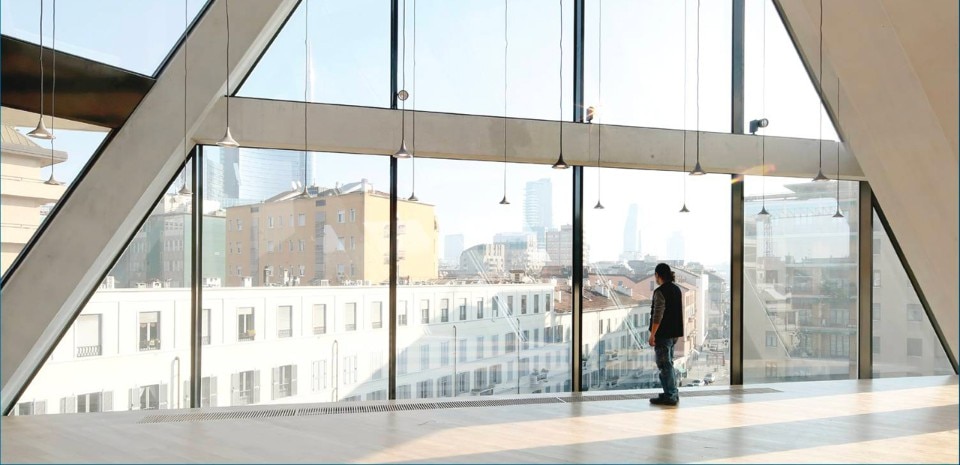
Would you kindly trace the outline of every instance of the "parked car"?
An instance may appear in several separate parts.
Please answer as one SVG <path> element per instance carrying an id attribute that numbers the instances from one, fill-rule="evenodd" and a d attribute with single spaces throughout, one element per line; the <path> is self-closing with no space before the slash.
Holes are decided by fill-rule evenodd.
<path id="1" fill-rule="evenodd" d="M 714 373 L 707 373 L 703 379 L 704 384 L 711 384 L 715 382 L 716 381 L 716 377 Z"/>
<path id="2" fill-rule="evenodd" d="M 700 379 L 695 379 L 691 381 L 690 381 L 688 385 L 689 386 L 695 387 L 699 387 L 704 385 L 703 381 Z"/>

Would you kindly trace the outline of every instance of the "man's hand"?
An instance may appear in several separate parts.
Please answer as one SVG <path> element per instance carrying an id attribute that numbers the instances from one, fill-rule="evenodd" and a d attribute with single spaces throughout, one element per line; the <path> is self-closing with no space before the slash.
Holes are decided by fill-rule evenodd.
<path id="1" fill-rule="evenodd" d="M 651 334 L 648 340 L 648 344 L 651 346 L 655 346 L 655 337 L 651 332 Z"/>

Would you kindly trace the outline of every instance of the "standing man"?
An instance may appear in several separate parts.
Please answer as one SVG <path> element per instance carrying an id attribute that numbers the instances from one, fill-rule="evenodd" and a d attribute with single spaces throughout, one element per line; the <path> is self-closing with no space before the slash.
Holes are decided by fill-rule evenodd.
<path id="1" fill-rule="evenodd" d="M 659 263 L 655 269 L 655 279 L 659 287 L 654 291 L 649 330 L 650 334 L 648 342 L 655 350 L 656 363 L 659 370 L 659 378 L 664 392 L 657 397 L 650 399 L 650 403 L 656 405 L 676 405 L 679 401 L 676 371 L 673 366 L 674 346 L 678 338 L 683 337 L 683 297 L 681 289 L 675 283 L 675 274 L 666 263 Z"/>

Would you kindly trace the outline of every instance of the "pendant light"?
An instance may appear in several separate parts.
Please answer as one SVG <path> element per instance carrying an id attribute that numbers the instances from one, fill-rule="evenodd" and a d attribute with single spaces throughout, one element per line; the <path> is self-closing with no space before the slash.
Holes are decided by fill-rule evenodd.
<path id="1" fill-rule="evenodd" d="M 502 205 L 511 205 L 506 196 L 507 174 L 507 104 L 508 52 L 508 0 L 504 0 L 504 78 L 503 82 L 504 86 L 504 93 L 503 136 L 503 197 L 499 204 Z"/>
<path id="2" fill-rule="evenodd" d="M 598 5 L 599 9 L 598 14 L 599 27 L 598 36 L 598 100 L 602 106 L 603 102 L 602 97 L 602 28 L 603 23 L 602 14 L 602 0 L 599 0 Z M 605 209 L 600 200 L 601 194 L 601 169 L 602 137 L 603 127 L 601 123 L 598 130 L 598 151 L 597 174 L 597 179 L 598 201 L 593 208 L 599 210 Z M 595 108 L 594 111 L 589 113 L 596 114 Z M 588 120 L 593 121 L 592 116 Z"/>
<path id="3" fill-rule="evenodd" d="M 699 39 L 700 29 L 700 0 L 697 0 L 697 32 L 696 55 L 696 155 L 697 155 L 695 168 L 690 173 L 690 175 L 699 176 L 707 174 L 702 168 L 700 162 L 700 132 L 699 125 L 700 109 L 699 92 L 700 88 L 699 71 L 700 67 L 699 56 L 700 43 Z"/>
<path id="4" fill-rule="evenodd" d="M 840 147 L 842 144 L 842 140 L 838 140 L 837 145 L 836 157 L 837 161 L 837 174 L 836 181 L 837 185 L 836 198 L 836 211 L 832 218 L 845 218 L 840 209 Z M 837 82 L 837 126 L 840 126 L 840 110 L 841 106 L 840 95 L 840 82 L 838 77 Z"/>
<path id="5" fill-rule="evenodd" d="M 401 128 L 402 132 L 400 148 L 392 155 L 396 158 L 401 159 L 411 158 L 412 156 L 405 143 L 405 102 L 408 98 L 409 94 L 405 89 L 406 67 L 406 5 L 406 0 L 404 0 L 402 9 L 403 19 L 403 38 L 402 65 L 402 88 L 397 93 L 397 98 L 402 102 L 401 115 Z"/>
<path id="6" fill-rule="evenodd" d="M 51 172 L 49 177 L 44 183 L 48 185 L 59 186 L 63 184 L 55 179 L 54 172 L 55 172 L 54 153 L 54 137 L 52 132 L 54 124 L 55 106 L 56 71 L 56 58 L 57 54 L 55 49 L 56 43 L 56 0 L 53 0 L 53 28 L 51 49 L 53 54 L 52 73 L 51 102 L 51 110 L 50 114 L 51 120 L 50 135 L 51 165 L 50 163 Z"/>
<path id="7" fill-rule="evenodd" d="M 183 110 L 184 161 L 183 176 L 183 184 L 178 193 L 181 195 L 192 195 L 192 191 L 187 182 L 187 163 L 189 151 L 187 133 L 187 84 L 188 70 L 187 66 L 188 62 L 187 46 L 188 40 L 188 0 L 184 0 L 184 38 L 183 43 L 184 55 L 184 59 Z"/>
<path id="8" fill-rule="evenodd" d="M 765 91 L 766 77 L 766 27 L 767 5 L 768 1 L 764 1 L 763 16 L 763 26 L 762 57 L 763 61 L 762 68 L 762 108 L 761 117 L 756 126 L 758 129 L 767 127 L 768 121 L 765 117 L 765 103 L 766 95 Z M 762 157 L 761 161 L 762 203 L 762 207 L 757 216 L 769 216 L 769 212 L 765 208 L 765 142 L 766 136 L 765 129 L 761 136 L 761 151 Z"/>
<path id="9" fill-rule="evenodd" d="M 226 58 L 225 62 L 226 80 L 226 129 L 223 138 L 215 144 L 221 147 L 239 147 L 239 145 L 232 135 L 229 124 L 230 114 L 230 65 L 229 61 L 230 43 L 229 8 L 229 0 L 222 0 L 225 6 L 226 18 Z"/>
<path id="10" fill-rule="evenodd" d="M 559 12 L 560 32 L 560 38 L 559 42 L 560 48 L 559 84 L 560 106 L 560 117 L 558 121 L 559 129 L 559 156 L 557 161 L 551 166 L 555 169 L 566 169 L 570 167 L 563 159 L 563 40 L 563 0 L 559 1 L 560 8 Z"/>
<path id="11" fill-rule="evenodd" d="M 39 62 L 40 66 L 40 114 L 39 121 L 35 129 L 27 133 L 28 136 L 39 139 L 48 140 L 54 139 L 54 135 L 46 127 L 43 120 L 44 102 L 44 78 L 43 55 L 43 1 L 40 0 L 40 58 Z"/>
<path id="12" fill-rule="evenodd" d="M 411 194 L 407 200 L 415 203 L 419 200 L 415 194 L 415 189 L 416 173 L 415 169 L 416 159 L 416 121 L 417 117 L 416 108 L 416 98 L 417 94 L 416 87 L 416 43 L 417 29 L 416 25 L 417 13 L 417 1 L 413 0 L 413 64 L 412 69 L 413 73 L 412 88 L 413 92 L 412 109 L 413 113 L 412 120 L 412 137 L 413 149 L 411 158 L 412 160 L 412 185 Z M 404 43 L 407 40 L 404 37 Z"/>
<path id="13" fill-rule="evenodd" d="M 818 149 L 819 167 L 817 175 L 811 180 L 814 182 L 824 182 L 830 179 L 824 175 L 822 168 L 822 117 L 823 111 L 821 107 L 821 99 L 823 95 L 823 87 L 822 83 L 823 79 L 823 0 L 820 1 L 819 48 L 819 69 L 818 86 L 820 91 L 818 94 L 817 103 L 818 119 L 819 123 L 818 128 Z"/>
<path id="14" fill-rule="evenodd" d="M 687 64 L 688 60 L 687 55 L 687 25 L 688 21 L 687 16 L 687 2 L 684 0 L 683 4 L 684 12 L 684 37 L 683 41 L 684 45 L 684 53 L 683 60 L 684 64 L 683 97 L 683 139 L 682 143 L 683 169 L 683 173 L 686 173 L 686 159 L 687 117 Z M 686 188 L 687 178 L 684 174 L 683 179 L 683 203 L 679 213 L 690 213 L 686 205 Z"/>
<path id="15" fill-rule="evenodd" d="M 309 92 L 311 87 L 310 82 L 310 69 L 311 65 L 309 43 L 309 0 L 303 0 L 305 17 L 304 30 L 305 63 L 304 84 L 304 109 L 303 120 L 304 124 L 303 131 L 303 179 L 301 191 L 297 197 L 304 198 L 309 197 L 307 184 L 308 164 L 308 108 L 310 103 Z"/>

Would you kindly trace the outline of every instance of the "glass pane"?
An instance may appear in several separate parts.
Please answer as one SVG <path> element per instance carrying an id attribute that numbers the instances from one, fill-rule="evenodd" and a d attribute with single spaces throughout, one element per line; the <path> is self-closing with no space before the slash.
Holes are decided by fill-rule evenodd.
<path id="1" fill-rule="evenodd" d="M 747 121 L 762 118 L 769 119 L 769 126 L 761 132 L 767 135 L 819 139 L 821 135 L 820 127 L 822 123 L 822 138 L 826 140 L 839 140 L 836 132 L 798 53 L 771 0 L 745 0 L 745 116 Z M 824 88 L 836 92 L 836 83 L 826 81 Z M 811 63 L 815 74 L 819 73 L 819 62 Z M 764 26 L 766 30 L 764 41 Z"/>
<path id="2" fill-rule="evenodd" d="M 147 75 L 153 75 L 184 32 L 184 2 L 172 2 L 165 0 L 144 0 L 133 2 L 122 0 L 97 0 L 95 9 L 87 2 L 62 1 L 57 3 L 57 23 L 56 50 L 68 53 Z M 40 2 L 32 0 L 4 0 L 0 5 L 0 30 L 3 34 L 34 43 L 40 43 Z M 44 20 L 43 31 L 43 46 L 48 47 L 52 46 L 53 0 L 42 0 Z M 188 19 L 192 22 L 207 0 L 189 0 L 187 7 Z M 151 40 L 135 40 L 147 36 Z"/>
<path id="3" fill-rule="evenodd" d="M 3 247 L 0 253 L 0 272 L 5 273 L 70 185 L 100 145 L 107 133 L 55 129 L 54 151 L 52 159 L 55 178 L 64 185 L 45 185 L 51 174 L 51 141 L 30 138 L 25 135 L 35 128 L 16 128 L 2 124 L 2 150 L 0 154 L 0 189 L 4 194 L 0 200 L 0 215 L 3 219 L 0 225 L 0 234 L 3 238 Z"/>
<path id="4" fill-rule="evenodd" d="M 213 284 L 203 290 L 204 307 L 211 310 L 211 341 L 203 350 L 203 377 L 216 381 L 212 387 L 211 405 L 228 406 L 258 404 L 360 400 L 372 395 L 387 397 L 387 327 L 373 325 L 370 311 L 388 301 L 388 267 L 383 258 L 388 250 L 389 190 L 389 158 L 380 156 L 308 153 L 276 150 L 223 149 L 204 146 L 205 209 L 219 220 L 219 228 L 204 228 L 203 247 L 218 250 L 224 264 L 221 274 L 204 270 L 204 280 Z"/>
<path id="5" fill-rule="evenodd" d="M 421 0 L 406 3 L 406 37 L 400 26 L 400 48 L 406 51 L 406 67 L 401 53 L 398 64 L 400 75 L 398 85 L 412 93 L 405 108 L 441 112 L 503 116 L 505 92 L 507 116 L 553 120 L 570 120 L 572 113 L 573 51 L 573 0 L 563 1 L 563 88 L 560 87 L 560 2 L 552 0 L 509 1 L 507 33 L 508 46 L 506 84 L 504 81 L 504 2 L 481 0 L 454 1 Z M 563 111 L 559 108 L 562 93 Z"/>
<path id="6" fill-rule="evenodd" d="M 671 265 L 683 297 L 683 337 L 677 339 L 674 351 L 674 365 L 681 386 L 700 386 L 708 384 L 729 384 L 729 338 L 730 176 L 713 174 L 688 180 L 686 200 L 690 213 L 680 213 L 685 173 L 587 168 L 585 172 L 584 259 L 587 269 L 584 292 L 583 351 L 585 357 L 582 384 L 585 390 L 613 390 L 661 387 L 653 348 L 649 345 L 652 297 L 657 286 L 653 269 L 661 262 Z M 603 187 L 599 194 L 603 209 L 591 208 L 598 203 L 598 183 Z"/>
<path id="7" fill-rule="evenodd" d="M 833 217 L 837 209 L 837 181 L 817 183 L 804 179 L 747 176 L 745 181 L 744 238 L 744 383 L 857 378 L 858 304 L 858 182 L 839 181 L 839 209 L 844 218 Z M 764 205 L 770 215 L 756 215 Z"/>
<path id="8" fill-rule="evenodd" d="M 572 172 L 555 170 L 545 165 L 507 164 L 507 205 L 498 204 L 504 194 L 499 183 L 488 181 L 501 179 L 503 163 L 421 159 L 416 162 L 417 187 L 415 200 L 400 201 L 398 232 L 398 307 L 405 306 L 420 313 L 398 326 L 398 367 L 406 366 L 406 371 L 398 370 L 397 386 L 408 386 L 413 397 L 424 398 L 520 393 L 566 392 L 570 390 L 570 332 L 572 222 L 570 205 Z M 412 162 L 402 161 L 398 191 L 407 199 L 412 190 Z M 432 309 L 425 317 L 423 309 Z"/>
<path id="9" fill-rule="evenodd" d="M 390 2 L 386 0 L 361 0 L 346 2 L 323 2 L 314 0 L 309 2 L 310 29 L 309 44 L 310 51 L 309 88 L 307 100 L 317 102 L 383 107 L 390 107 Z M 300 4 L 237 92 L 238 96 L 298 101 L 304 101 L 304 62 L 305 5 L 305 1 Z"/>
<path id="10" fill-rule="evenodd" d="M 873 377 L 886 377 L 937 375 L 950 375 L 955 374 L 937 336 L 878 216 L 874 211 L 873 222 L 873 338 Z"/>
<path id="11" fill-rule="evenodd" d="M 607 1 L 602 3 L 602 22 L 599 2 L 587 2 L 585 50 L 585 104 L 600 109 L 596 121 L 606 124 L 693 130 L 697 127 L 697 2 L 662 0 L 638 2 L 626 0 Z M 702 2 L 700 6 L 699 43 L 700 76 L 699 85 L 699 128 L 706 131 L 730 132 L 730 99 L 732 5 L 730 0 Z M 686 29 L 686 79 L 684 63 L 684 33 Z M 684 82 L 686 82 L 686 111 L 684 111 Z M 684 24 L 686 5 L 686 28 Z"/>
<path id="12" fill-rule="evenodd" d="M 180 395 L 189 377 L 190 288 L 191 274 L 189 225 L 192 221 L 192 197 L 177 193 L 183 178 L 181 172 L 155 208 L 44 364 L 21 398 L 21 402 L 45 402 L 47 409 L 35 413 L 65 413 L 180 408 L 185 406 Z"/>

